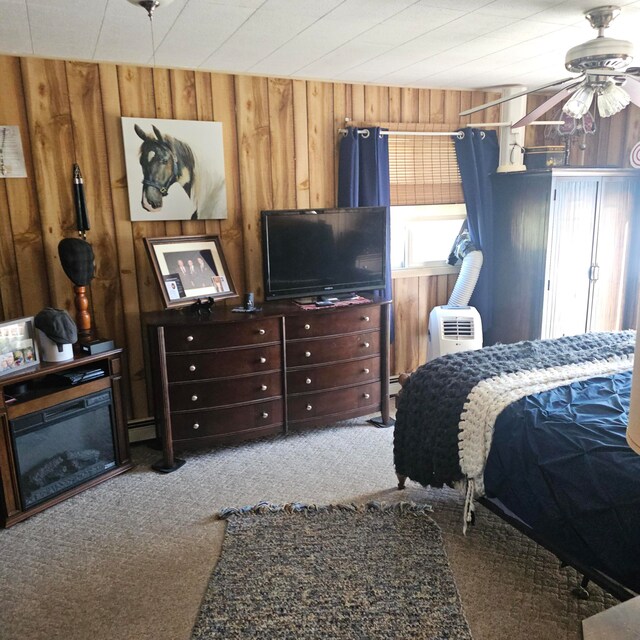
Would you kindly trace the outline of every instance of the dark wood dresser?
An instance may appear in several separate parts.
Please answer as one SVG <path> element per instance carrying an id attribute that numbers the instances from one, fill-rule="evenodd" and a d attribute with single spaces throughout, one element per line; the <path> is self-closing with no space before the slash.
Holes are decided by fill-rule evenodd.
<path id="1" fill-rule="evenodd" d="M 227 308 L 214 309 L 211 314 L 198 316 L 187 310 L 174 310 L 148 314 L 144 317 L 148 329 L 156 422 L 163 449 L 163 460 L 153 467 L 166 473 L 177 468 L 184 462 L 175 458 L 174 449 L 193 444 L 226 444 L 302 428 L 316 427 L 380 411 L 382 423 L 389 424 L 389 301 L 372 301 L 365 304 L 306 310 L 291 302 L 267 303 L 257 313 L 236 313 Z"/>

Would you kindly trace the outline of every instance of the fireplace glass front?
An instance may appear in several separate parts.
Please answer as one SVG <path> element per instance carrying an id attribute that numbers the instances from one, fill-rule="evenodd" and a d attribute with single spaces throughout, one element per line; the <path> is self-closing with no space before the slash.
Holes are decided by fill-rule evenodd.
<path id="1" fill-rule="evenodd" d="M 111 391 L 107 389 L 16 418 L 10 422 L 14 451 L 18 474 L 20 494 L 23 508 L 28 508 L 102 474 L 116 465 L 113 431 L 114 424 Z"/>

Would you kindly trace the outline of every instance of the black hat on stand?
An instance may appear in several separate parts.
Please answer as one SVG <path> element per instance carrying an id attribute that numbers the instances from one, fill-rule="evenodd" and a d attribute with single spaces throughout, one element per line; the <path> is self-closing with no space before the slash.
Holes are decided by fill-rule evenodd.
<path id="1" fill-rule="evenodd" d="M 92 247 L 87 241 L 79 238 L 66 238 L 61 240 L 58 246 L 58 251 L 63 269 L 68 278 L 77 286 L 88 286 L 94 276 L 95 261 L 94 254 Z"/>

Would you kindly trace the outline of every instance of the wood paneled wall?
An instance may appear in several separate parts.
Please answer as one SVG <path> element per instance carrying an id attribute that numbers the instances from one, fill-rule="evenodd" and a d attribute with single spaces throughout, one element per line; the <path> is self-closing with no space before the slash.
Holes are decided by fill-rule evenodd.
<path id="1" fill-rule="evenodd" d="M 261 300 L 262 284 L 259 214 L 262 209 L 335 206 L 338 133 L 346 118 L 358 122 L 398 122 L 445 123 L 457 128 L 470 120 L 457 116 L 460 110 L 496 97 L 482 92 L 433 90 L 304 81 L 163 69 L 1 56 L 0 75 L 4 80 L 0 109 L 0 124 L 19 125 L 29 178 L 0 180 L 0 312 L 1 320 L 35 314 L 47 305 L 65 309 L 74 315 L 72 286 L 61 267 L 56 247 L 62 238 L 76 236 L 72 191 L 72 165 L 77 161 L 83 172 L 91 228 L 87 238 L 95 250 L 96 274 L 90 288 L 92 318 L 99 336 L 111 338 L 128 353 L 130 418 L 144 418 L 150 415 L 145 369 L 145 337 L 141 314 L 162 305 L 141 238 L 209 233 L 219 235 L 239 294 L 252 289 Z M 222 221 L 130 222 L 120 118 L 124 116 L 222 121 L 229 218 Z M 453 280 L 449 275 L 396 279 L 394 290 L 397 317 L 394 372 L 412 369 L 423 360 L 426 320 L 431 306 L 445 302 Z M 498 120 L 498 107 L 472 116 L 471 121 Z M 607 149 L 613 148 L 618 129 L 608 132 Z M 633 125 L 636 138 L 640 125 L 634 113 Z M 618 150 L 628 144 L 628 132 Z"/>

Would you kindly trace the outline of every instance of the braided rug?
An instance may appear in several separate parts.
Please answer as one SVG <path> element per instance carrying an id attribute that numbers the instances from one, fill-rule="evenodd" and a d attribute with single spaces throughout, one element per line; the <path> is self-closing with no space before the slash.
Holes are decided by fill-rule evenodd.
<path id="1" fill-rule="evenodd" d="M 351 639 L 438 640 L 472 640 L 443 544 L 439 527 L 427 514 L 430 508 L 409 503 L 388 505 L 372 502 L 365 505 L 336 505 L 321 507 L 296 504 L 277 506 L 266 503 L 250 508 L 222 511 L 220 517 L 228 519 L 226 535 L 220 560 L 212 575 L 193 630 L 192 640 L 233 639 L 347 640 Z"/>

